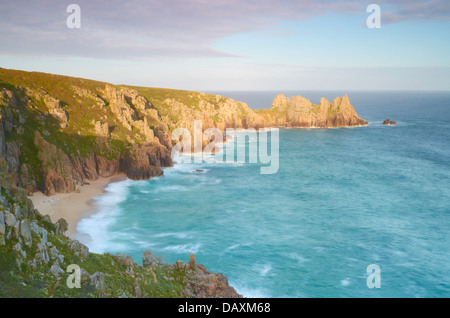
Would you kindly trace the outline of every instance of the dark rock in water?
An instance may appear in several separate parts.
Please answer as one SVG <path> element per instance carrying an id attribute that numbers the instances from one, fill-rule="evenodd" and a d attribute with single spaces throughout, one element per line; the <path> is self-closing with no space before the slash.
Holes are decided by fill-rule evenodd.
<path id="1" fill-rule="evenodd" d="M 194 172 L 198 173 L 202 173 L 205 171 L 201 169 L 196 169 L 196 171 Z"/>
<path id="2" fill-rule="evenodd" d="M 389 120 L 391 119 L 387 119 L 381 124 L 386 125 L 395 125 L 398 124 L 394 121 Z"/>

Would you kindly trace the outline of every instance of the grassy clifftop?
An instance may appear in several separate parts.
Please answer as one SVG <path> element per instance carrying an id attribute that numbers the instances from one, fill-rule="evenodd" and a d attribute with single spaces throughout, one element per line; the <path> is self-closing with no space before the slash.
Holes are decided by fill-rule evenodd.
<path id="1" fill-rule="evenodd" d="M 87 180 L 93 180 L 101 176 L 107 177 L 123 171 L 132 179 L 138 179 L 161 175 L 161 167 L 172 165 L 170 154 L 173 143 L 169 133 L 176 127 L 192 129 L 195 120 L 203 120 L 203 128 L 214 127 L 240 127 L 264 125 L 263 119 L 245 104 L 219 96 L 187 91 L 115 85 L 91 80 L 43 73 L 0 69 L 0 107 L 5 138 L 5 155 L 9 170 L 16 185 L 32 191 L 41 190 L 47 194 L 76 191 L 77 187 Z"/>
<path id="2" fill-rule="evenodd" d="M 161 167 L 173 165 L 169 154 L 172 148 L 171 131 L 176 128 L 186 128 L 193 131 L 194 120 L 202 120 L 203 128 L 217 127 L 223 131 L 227 128 L 254 128 L 279 126 L 284 127 L 336 127 L 366 125 L 366 121 L 358 117 L 347 96 L 337 98 L 330 103 L 323 98 L 319 106 L 300 96 L 295 96 L 290 99 L 282 95 L 276 96 L 270 109 L 255 111 L 243 103 L 221 96 L 189 91 L 119 85 L 79 78 L 44 73 L 19 71 L 0 68 L 0 108 L 5 138 L 4 150 L 9 172 L 16 185 L 25 188 L 30 192 L 40 189 L 47 194 L 76 191 L 77 187 L 87 180 L 93 180 L 101 176 L 107 177 L 123 171 L 131 178 L 139 179 L 162 175 Z"/>
<path id="3" fill-rule="evenodd" d="M 127 255 L 101 255 L 90 253 L 86 246 L 65 236 L 66 222 L 61 219 L 54 225 L 48 216 L 42 216 L 26 195 L 41 189 L 47 195 L 77 191 L 78 187 L 88 180 L 112 176 L 122 171 L 134 180 L 163 175 L 161 167 L 172 166 L 171 151 L 173 144 L 170 133 L 175 128 L 180 127 L 192 130 L 195 120 L 202 120 L 203 127 L 234 128 L 286 126 L 295 127 L 334 127 L 368 124 L 357 116 L 347 97 L 337 98 L 331 103 L 323 99 L 320 105 L 314 105 L 300 96 L 289 98 L 279 95 L 268 110 L 254 111 L 244 103 L 220 96 L 188 91 L 118 85 L 78 78 L 34 72 L 17 71 L 0 68 L 0 297 L 239 297 L 223 275 L 211 273 L 201 265 L 197 265 L 193 256 L 188 263 L 165 264 L 149 251 L 144 253 L 142 265 L 137 264 Z M 81 288 L 69 288 L 65 281 L 70 277 L 66 269 L 71 263 L 81 267 Z"/>

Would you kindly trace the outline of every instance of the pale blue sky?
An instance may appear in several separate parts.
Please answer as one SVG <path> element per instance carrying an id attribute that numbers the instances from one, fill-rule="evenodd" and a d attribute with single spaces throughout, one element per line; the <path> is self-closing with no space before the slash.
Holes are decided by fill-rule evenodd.
<path id="1" fill-rule="evenodd" d="M 379 1 L 382 14 L 381 29 L 368 29 L 365 23 L 368 15 L 366 8 L 370 1 L 285 1 L 194 1 L 173 0 L 169 1 L 74 1 L 81 6 L 81 29 L 67 29 L 66 24 L 66 4 L 59 1 L 22 1 L 0 4 L 0 67 L 54 73 L 124 84 L 197 90 L 375 90 L 393 89 L 404 90 L 450 90 L 450 6 L 447 1 L 434 0 L 424 4 L 419 1 Z"/>

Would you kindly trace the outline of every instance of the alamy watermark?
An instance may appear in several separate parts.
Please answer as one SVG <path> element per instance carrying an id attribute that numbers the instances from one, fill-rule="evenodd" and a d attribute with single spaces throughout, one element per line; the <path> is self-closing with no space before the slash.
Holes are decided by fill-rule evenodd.
<path id="1" fill-rule="evenodd" d="M 370 28 L 381 28 L 381 9 L 379 5 L 377 4 L 370 4 L 369 6 L 368 4 L 366 11 L 371 14 L 367 17 L 366 22 L 367 27 Z"/>
<path id="2" fill-rule="evenodd" d="M 217 128 L 210 128 L 203 130 L 201 120 L 194 120 L 193 137 L 188 128 L 177 128 L 172 131 L 172 140 L 178 141 L 172 149 L 172 158 L 182 153 L 180 160 L 184 163 L 201 163 L 206 162 L 206 157 L 214 153 L 214 162 L 261 164 L 260 171 L 261 174 L 274 174 L 278 172 L 279 166 L 279 129 L 277 128 L 256 130 L 255 128 L 241 129 L 227 128 L 225 133 L 221 130 Z M 219 147 L 223 142 L 227 142 L 224 153 Z M 232 135 L 233 141 L 226 140 Z M 247 154 L 247 144 L 248 146 L 248 157 Z"/>
<path id="3" fill-rule="evenodd" d="M 77 28 L 77 29 L 81 28 L 81 9 L 79 5 L 75 4 L 71 4 L 67 7 L 66 12 L 68 13 L 72 13 L 67 17 L 66 24 L 69 29 L 71 29 Z"/>
<path id="4" fill-rule="evenodd" d="M 379 265 L 375 264 L 372 264 L 367 267 L 366 272 L 369 274 L 366 281 L 367 287 L 372 289 L 375 288 L 381 288 L 381 269 Z"/>
<path id="5" fill-rule="evenodd" d="M 66 282 L 67 287 L 71 289 L 74 288 L 81 288 L 81 268 L 76 264 L 70 264 L 67 268 L 67 273 L 71 273 L 70 274 L 67 279 Z"/>

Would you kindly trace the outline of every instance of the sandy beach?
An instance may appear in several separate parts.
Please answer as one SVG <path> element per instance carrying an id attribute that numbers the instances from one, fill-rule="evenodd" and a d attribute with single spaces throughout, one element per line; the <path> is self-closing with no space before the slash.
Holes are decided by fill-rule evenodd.
<path id="1" fill-rule="evenodd" d="M 69 229 L 66 233 L 67 236 L 71 236 L 76 233 L 76 228 L 78 223 L 81 219 L 89 216 L 96 212 L 96 211 L 93 205 L 94 200 L 93 198 L 104 193 L 106 186 L 110 183 L 125 180 L 127 176 L 124 174 L 120 174 L 112 177 L 102 178 L 92 181 L 88 181 L 89 184 L 80 186 L 80 193 L 59 193 L 53 196 L 48 197 L 41 192 L 35 192 L 32 196 L 28 196 L 33 202 L 35 208 L 39 210 L 42 215 L 48 214 L 53 222 L 55 222 L 61 218 L 66 219 L 69 225 Z"/>

